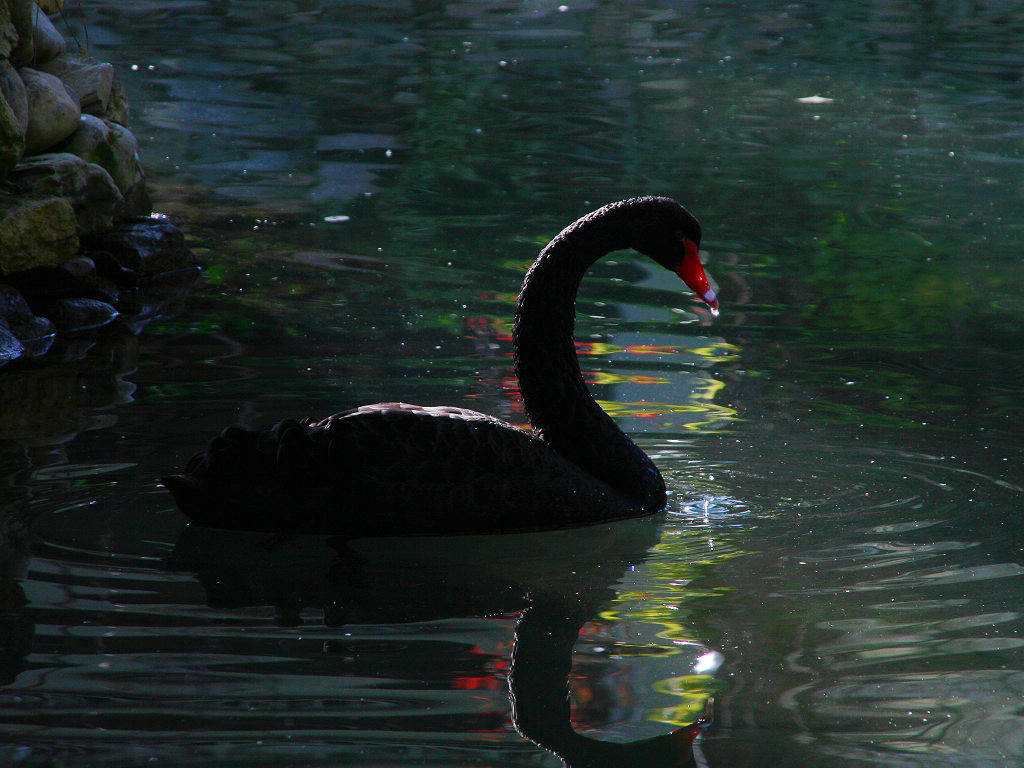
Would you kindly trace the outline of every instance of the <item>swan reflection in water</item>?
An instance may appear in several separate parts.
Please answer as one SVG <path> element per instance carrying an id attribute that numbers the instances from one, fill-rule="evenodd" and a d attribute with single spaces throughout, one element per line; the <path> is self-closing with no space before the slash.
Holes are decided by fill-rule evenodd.
<path id="1" fill-rule="evenodd" d="M 711 699 L 693 723 L 656 736 L 624 743 L 597 739 L 574 730 L 568 688 L 574 648 L 582 627 L 610 603 L 625 576 L 631 576 L 658 539 L 662 517 L 654 517 L 575 529 L 510 535 L 344 540 L 320 536 L 281 537 L 192 526 L 185 529 L 166 565 L 170 570 L 194 572 L 205 589 L 208 604 L 219 609 L 273 605 L 280 625 L 296 625 L 304 608 L 323 609 L 327 625 L 345 627 L 517 615 L 509 672 L 509 709 L 514 726 L 521 735 L 554 754 L 572 768 L 596 768 L 600 766 L 665 768 L 694 765 L 693 742 L 710 721 Z M 670 657 L 686 668 L 673 670 L 674 675 L 693 674 L 692 658 L 682 654 Z M 698 645 L 705 658 L 719 655 Z M 424 669 L 435 657 L 420 659 Z M 651 660 L 638 658 L 637 665 Z"/>

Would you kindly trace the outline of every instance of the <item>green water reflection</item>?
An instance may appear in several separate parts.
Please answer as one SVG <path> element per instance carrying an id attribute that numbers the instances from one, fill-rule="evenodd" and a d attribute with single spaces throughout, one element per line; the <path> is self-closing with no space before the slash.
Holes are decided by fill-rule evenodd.
<path id="1" fill-rule="evenodd" d="M 709 766 L 1003 766 L 1024 760 L 1021 517 L 1024 481 L 1023 265 L 1024 17 L 1015 3 L 535 3 L 99 2 L 84 7 L 91 49 L 123 72 L 157 207 L 184 224 L 207 269 L 184 314 L 132 339 L 104 339 L 81 360 L 43 370 L 4 370 L 0 385 L 4 664 L 0 703 L 0 754 L 20 765 L 253 764 L 558 765 L 560 760 L 513 729 L 506 681 L 526 575 L 480 580 L 445 571 L 432 595 L 396 564 L 371 601 L 285 570 L 167 570 L 164 562 L 183 547 L 182 520 L 153 478 L 176 467 L 222 426 L 328 413 L 381 398 L 462 405 L 523 422 L 510 368 L 510 312 L 523 271 L 548 237 L 596 205 L 643 192 L 676 196 L 702 218 L 707 267 L 722 296 L 723 315 L 712 320 L 669 276 L 624 253 L 598 264 L 581 289 L 577 335 L 582 366 L 597 396 L 663 468 L 671 493 L 668 514 L 647 543 L 614 550 L 616 567 L 578 569 L 552 545 L 547 574 L 531 581 L 535 622 L 561 638 L 582 625 L 570 682 L 577 730 L 619 741 L 649 737 L 694 720 L 711 694 L 717 715 L 696 753 Z M 702 652 L 720 654 L 718 670 L 695 672 Z M 403 622 L 366 606 L 406 609 Z M 66 14 L 82 39 L 77 9 Z"/>

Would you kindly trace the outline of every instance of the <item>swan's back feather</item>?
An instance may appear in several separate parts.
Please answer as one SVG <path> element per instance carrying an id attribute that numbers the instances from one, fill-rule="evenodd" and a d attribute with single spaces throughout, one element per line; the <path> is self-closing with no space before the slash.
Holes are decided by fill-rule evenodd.
<path id="1" fill-rule="evenodd" d="M 556 453 L 535 435 L 482 413 L 456 407 L 425 407 L 401 403 L 379 403 L 348 410 L 319 421 L 284 421 L 263 432 L 230 427 L 190 461 L 184 474 L 163 479 L 184 512 L 200 524 L 227 528 L 342 534 L 349 536 L 420 535 L 542 529 L 586 524 L 637 515 L 637 506 Z"/>

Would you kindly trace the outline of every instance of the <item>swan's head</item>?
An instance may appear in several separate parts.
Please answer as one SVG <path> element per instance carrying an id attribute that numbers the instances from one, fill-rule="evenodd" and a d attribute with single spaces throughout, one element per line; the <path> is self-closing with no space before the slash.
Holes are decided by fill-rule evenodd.
<path id="1" fill-rule="evenodd" d="M 714 315 L 718 313 L 718 300 L 715 292 L 710 286 L 699 256 L 701 229 L 699 222 L 682 206 L 673 200 L 661 197 L 649 197 L 628 201 L 634 205 L 635 216 L 631 247 L 650 257 L 664 267 L 676 273 L 709 307 Z"/>

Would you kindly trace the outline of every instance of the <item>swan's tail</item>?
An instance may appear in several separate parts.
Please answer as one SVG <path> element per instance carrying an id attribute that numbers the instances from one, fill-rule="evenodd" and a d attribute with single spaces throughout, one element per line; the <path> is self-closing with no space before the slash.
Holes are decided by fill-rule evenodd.
<path id="1" fill-rule="evenodd" d="M 293 490 L 306 484 L 317 462 L 308 424 L 286 420 L 265 431 L 253 431 L 235 427 L 227 428 L 203 451 L 190 458 L 183 473 L 159 478 L 159 482 L 169 490 L 181 511 L 198 524 L 215 527 L 280 530 L 292 527 L 297 521 L 288 518 L 293 511 Z"/>
<path id="2" fill-rule="evenodd" d="M 169 490 L 179 508 L 191 517 L 195 518 L 193 510 L 201 510 L 204 506 L 202 497 L 201 484 L 197 479 L 186 474 L 178 474 L 158 478 L 159 483 Z"/>

